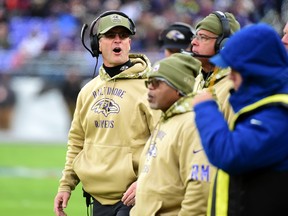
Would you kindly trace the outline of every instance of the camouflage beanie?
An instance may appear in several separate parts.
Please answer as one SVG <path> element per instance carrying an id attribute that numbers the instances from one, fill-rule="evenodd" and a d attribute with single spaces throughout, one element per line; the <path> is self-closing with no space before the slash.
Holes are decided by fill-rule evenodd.
<path id="1" fill-rule="evenodd" d="M 209 15 L 199 22 L 197 23 L 196 28 L 196 32 L 200 30 L 206 30 L 213 33 L 217 35 L 221 35 L 223 33 L 221 23 L 219 19 L 215 14 L 211 13 Z M 238 21 L 235 19 L 234 15 L 228 12 L 225 12 L 226 18 L 228 19 L 230 26 L 230 33 L 233 34 L 240 29 L 240 25 Z"/>
<path id="2" fill-rule="evenodd" d="M 201 69 L 201 62 L 193 57 L 189 55 L 181 53 L 175 53 L 170 56 L 159 61 L 154 64 L 151 71 L 149 72 L 148 77 L 149 78 L 155 77 L 159 77 L 164 79 L 170 83 L 175 89 L 179 90 L 182 94 L 186 95 L 191 92 L 192 92 L 195 81 L 195 78 L 198 74 Z"/>

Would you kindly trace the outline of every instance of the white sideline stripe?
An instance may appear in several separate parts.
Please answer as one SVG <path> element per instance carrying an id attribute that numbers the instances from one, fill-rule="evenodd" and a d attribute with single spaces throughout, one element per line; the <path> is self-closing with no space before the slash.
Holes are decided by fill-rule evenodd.
<path id="1" fill-rule="evenodd" d="M 61 169 L 43 168 L 37 168 L 17 167 L 0 167 L 0 177 L 18 177 L 37 178 L 45 178 L 49 177 L 50 178 L 59 178 L 61 177 L 62 171 Z"/>

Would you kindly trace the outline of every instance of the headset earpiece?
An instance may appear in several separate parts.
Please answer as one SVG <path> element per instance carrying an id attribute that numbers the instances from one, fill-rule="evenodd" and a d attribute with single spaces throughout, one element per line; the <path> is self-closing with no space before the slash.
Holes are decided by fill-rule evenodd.
<path id="1" fill-rule="evenodd" d="M 215 52 L 218 52 L 223 48 L 231 33 L 230 32 L 230 26 L 229 21 L 225 14 L 226 13 L 224 13 L 220 11 L 216 11 L 212 13 L 215 14 L 218 18 L 221 24 L 222 29 L 222 33 L 217 39 L 215 45 Z"/>
<path id="2" fill-rule="evenodd" d="M 93 55 L 93 57 L 99 57 L 100 52 L 99 49 L 99 43 L 98 39 L 97 34 L 94 34 L 93 30 L 95 25 L 102 16 L 100 15 L 99 17 L 94 20 L 91 24 L 90 31 L 90 44 Z"/>
<path id="3" fill-rule="evenodd" d="M 131 19 L 124 13 L 119 11 L 111 10 L 109 11 L 107 11 L 101 14 L 91 23 L 90 28 L 90 44 L 93 55 L 93 57 L 94 57 L 98 58 L 101 53 L 99 49 L 99 42 L 97 33 L 94 34 L 94 27 L 100 19 L 106 16 L 113 14 L 117 14 L 124 17 L 128 19 L 130 24 L 130 30 L 132 33 L 133 36 L 136 32 L 136 28 L 134 23 L 132 19 Z"/>

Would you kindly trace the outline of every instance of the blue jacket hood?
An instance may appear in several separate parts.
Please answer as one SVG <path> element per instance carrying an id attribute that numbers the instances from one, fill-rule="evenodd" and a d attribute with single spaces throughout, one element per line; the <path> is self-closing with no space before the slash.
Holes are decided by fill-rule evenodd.
<path id="1" fill-rule="evenodd" d="M 231 92 L 230 102 L 235 112 L 239 111 L 242 108 L 270 95 L 281 93 L 288 93 L 288 57 L 287 52 L 282 42 L 280 37 L 272 27 L 263 23 L 248 26 L 235 33 L 227 42 L 224 49 L 219 52 L 223 60 L 233 69 L 237 71 L 241 74 L 243 81 L 237 92 Z"/>

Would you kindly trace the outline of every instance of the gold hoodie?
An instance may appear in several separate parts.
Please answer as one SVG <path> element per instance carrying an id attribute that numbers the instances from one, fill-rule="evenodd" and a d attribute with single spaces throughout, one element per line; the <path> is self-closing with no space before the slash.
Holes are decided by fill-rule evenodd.
<path id="1" fill-rule="evenodd" d="M 171 106 L 161 117 L 150 138 L 147 142 L 141 157 L 139 169 L 140 173 L 137 183 L 136 198 L 136 204 L 132 209 L 130 213 L 131 216 L 189 216 L 205 216 L 206 214 L 210 182 L 214 178 L 215 168 L 209 163 L 201 144 L 194 122 L 194 113 L 191 106 L 192 95 L 180 99 Z"/>
<path id="2" fill-rule="evenodd" d="M 222 69 L 216 67 L 214 73 L 205 80 L 202 74 L 203 73 L 199 73 L 195 80 L 195 83 L 193 91 L 195 93 L 200 90 L 208 88 L 212 88 L 215 94 L 216 99 L 220 109 L 223 113 L 225 117 L 228 121 L 231 121 L 234 115 L 234 112 L 229 102 L 230 91 L 233 87 L 233 82 L 229 79 L 228 75 L 229 75 L 231 69 L 230 68 Z"/>
<path id="3" fill-rule="evenodd" d="M 77 104 L 69 133 L 68 142 L 68 147 L 65 166 L 58 191 L 66 191 L 71 192 L 81 180 L 84 190 L 90 194 L 96 199 L 103 204 L 113 204 L 121 200 L 123 194 L 132 183 L 137 180 L 139 158 L 145 144 L 155 124 L 153 115 L 158 116 L 158 112 L 152 111 L 149 107 L 147 99 L 147 90 L 145 87 L 144 82 L 151 67 L 150 62 L 147 57 L 141 54 L 130 54 L 129 58 L 132 62 L 133 66 L 125 70 L 112 78 L 106 73 L 103 67 L 100 67 L 98 76 L 85 85 L 78 95 Z"/>

